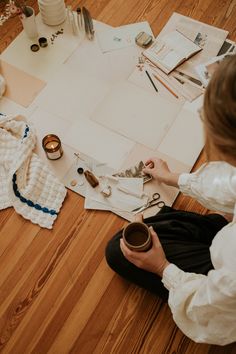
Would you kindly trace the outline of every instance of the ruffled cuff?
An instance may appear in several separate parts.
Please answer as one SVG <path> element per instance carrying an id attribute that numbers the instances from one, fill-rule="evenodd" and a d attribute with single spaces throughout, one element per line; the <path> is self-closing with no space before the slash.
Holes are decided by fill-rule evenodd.
<path id="1" fill-rule="evenodd" d="M 171 263 L 164 269 L 163 273 L 162 282 L 167 289 L 170 290 L 171 288 L 175 288 L 179 283 L 183 277 L 183 276 L 185 272 L 184 272 L 175 265 Z"/>

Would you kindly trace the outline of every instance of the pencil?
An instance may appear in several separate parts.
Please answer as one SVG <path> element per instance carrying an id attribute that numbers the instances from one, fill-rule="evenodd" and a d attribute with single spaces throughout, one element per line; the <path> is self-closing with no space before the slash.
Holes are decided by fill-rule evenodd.
<path id="1" fill-rule="evenodd" d="M 163 82 L 160 78 L 153 74 L 153 75 L 166 89 L 173 95 L 178 99 L 180 97 L 173 91 L 172 90 L 172 89 Z"/>
<path id="2" fill-rule="evenodd" d="M 156 92 L 158 92 L 158 90 L 153 81 L 150 75 L 146 69 L 145 72 L 153 86 Z"/>

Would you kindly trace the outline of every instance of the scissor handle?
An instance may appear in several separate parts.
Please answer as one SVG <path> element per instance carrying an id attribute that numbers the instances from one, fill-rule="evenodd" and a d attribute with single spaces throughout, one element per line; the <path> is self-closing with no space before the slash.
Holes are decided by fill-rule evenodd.
<path id="1" fill-rule="evenodd" d="M 156 200 L 160 199 L 160 194 L 157 192 L 155 192 L 152 196 L 153 201 L 154 200 Z"/>
<path id="2" fill-rule="evenodd" d="M 160 194 L 156 192 L 156 194 L 155 192 L 152 196 L 152 198 L 148 203 L 149 208 L 151 206 L 153 206 L 158 204 L 158 200 L 160 199 Z"/>
<path id="3" fill-rule="evenodd" d="M 157 204 L 157 205 L 160 209 L 165 206 L 165 202 L 163 201 L 159 201 Z"/>

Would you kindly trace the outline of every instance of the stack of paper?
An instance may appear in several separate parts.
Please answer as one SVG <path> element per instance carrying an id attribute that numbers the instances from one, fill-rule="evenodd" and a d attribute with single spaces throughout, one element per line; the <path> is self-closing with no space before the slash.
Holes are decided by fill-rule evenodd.
<path id="1" fill-rule="evenodd" d="M 89 184 L 87 187 L 85 198 L 85 205 L 84 205 L 86 209 L 94 209 L 115 211 L 122 212 L 130 212 L 134 209 L 141 206 L 147 202 L 148 196 L 143 193 L 143 178 L 127 178 L 107 176 L 100 180 L 100 184 L 96 188 L 92 188 Z M 110 186 L 111 191 L 111 195 L 109 197 L 105 197 L 101 192 L 106 186 Z"/>

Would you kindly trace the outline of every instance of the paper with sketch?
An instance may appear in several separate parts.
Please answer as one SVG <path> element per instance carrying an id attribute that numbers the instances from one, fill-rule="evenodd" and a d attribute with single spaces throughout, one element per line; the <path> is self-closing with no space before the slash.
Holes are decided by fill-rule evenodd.
<path id="1" fill-rule="evenodd" d="M 124 48 L 135 45 L 135 38 L 139 32 L 143 31 L 153 36 L 153 34 L 149 24 L 147 21 L 126 25 L 115 28 L 108 29 L 102 32 L 97 33 L 98 42 L 103 53 L 104 53 Z"/>
<path id="2" fill-rule="evenodd" d="M 159 96 L 157 92 L 151 93 L 146 91 L 128 82 L 116 84 L 107 96 L 101 103 L 94 112 L 91 117 L 96 122 L 138 143 L 140 143 L 154 150 L 158 147 L 169 128 L 175 119 L 178 113 L 181 108 L 182 104 L 177 102 L 172 102 Z"/>
<path id="3" fill-rule="evenodd" d="M 143 193 L 143 182 L 142 178 L 124 178 L 120 177 L 112 178 L 107 177 L 100 181 L 99 187 L 93 188 L 88 184 L 85 197 L 85 208 L 88 208 L 90 200 L 96 201 L 101 204 L 102 210 L 109 210 L 126 211 L 130 212 L 134 209 L 146 203 L 149 197 Z M 103 196 L 101 192 L 108 184 L 111 188 L 111 195 L 108 197 Z"/>

